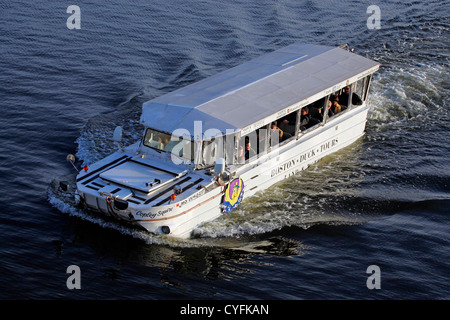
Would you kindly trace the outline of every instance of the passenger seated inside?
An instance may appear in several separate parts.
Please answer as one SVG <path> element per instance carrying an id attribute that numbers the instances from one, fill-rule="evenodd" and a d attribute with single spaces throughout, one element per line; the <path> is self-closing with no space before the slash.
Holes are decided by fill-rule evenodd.
<path id="1" fill-rule="evenodd" d="M 273 146 L 277 144 L 281 141 L 283 135 L 283 131 L 277 127 L 277 121 L 275 121 L 271 123 L 270 134 L 270 145 Z"/>
<path id="2" fill-rule="evenodd" d="M 342 93 L 339 96 L 339 101 L 342 106 L 344 106 L 348 107 L 349 103 L 350 87 L 350 85 L 349 85 L 344 88 Z M 354 105 L 362 105 L 363 102 L 362 101 L 360 97 L 355 93 L 352 94 L 352 99 L 351 103 Z"/>
<path id="3" fill-rule="evenodd" d="M 332 104 L 331 100 L 328 100 L 327 106 L 328 114 L 328 118 L 332 117 L 333 115 L 334 117 L 334 114 L 332 110 L 331 111 Z"/>
<path id="4" fill-rule="evenodd" d="M 347 107 L 339 104 L 339 97 L 336 95 L 332 95 L 330 98 L 331 104 L 332 102 L 331 110 L 333 113 L 335 115 L 347 109 Z"/>
<path id="5" fill-rule="evenodd" d="M 160 150 L 164 150 L 164 146 L 165 147 L 163 143 L 162 144 L 162 140 L 161 135 L 160 137 L 159 135 L 155 137 L 151 143 L 151 145 L 152 147 Z"/>
<path id="6" fill-rule="evenodd" d="M 323 98 L 315 102 L 309 106 L 309 114 L 311 117 L 312 118 L 319 120 L 319 122 L 322 122 L 323 120 L 323 110 L 325 98 Z"/>
<path id="7" fill-rule="evenodd" d="M 280 142 L 287 139 L 291 137 L 292 135 L 286 132 L 283 132 L 277 125 L 277 121 L 273 121 L 271 125 L 271 131 L 270 133 L 271 141 L 277 141 L 274 139 L 278 139 L 278 142 Z M 271 142 L 271 145 L 275 145 L 274 142 Z M 278 135 L 278 138 L 275 137 Z"/>
<path id="8" fill-rule="evenodd" d="M 295 135 L 295 134 L 296 114 L 294 113 L 280 119 L 279 129 L 283 131 L 284 135 L 283 140 L 287 139 Z"/>
<path id="9" fill-rule="evenodd" d="M 250 139 L 247 135 L 245 138 L 245 143 L 244 156 L 245 160 L 247 160 L 255 156 L 256 155 L 256 151 L 252 148 L 251 144 Z"/>
<path id="10" fill-rule="evenodd" d="M 308 107 L 304 107 L 301 111 L 300 126 L 300 130 L 303 131 L 307 129 L 312 127 L 320 122 L 318 119 L 314 118 L 313 119 L 309 113 L 309 109 Z"/>
<path id="11" fill-rule="evenodd" d="M 168 145 L 170 141 L 169 136 L 165 135 L 164 136 L 162 139 L 162 144 L 164 145 L 164 149 L 167 150 L 168 150 L 167 145 Z"/>

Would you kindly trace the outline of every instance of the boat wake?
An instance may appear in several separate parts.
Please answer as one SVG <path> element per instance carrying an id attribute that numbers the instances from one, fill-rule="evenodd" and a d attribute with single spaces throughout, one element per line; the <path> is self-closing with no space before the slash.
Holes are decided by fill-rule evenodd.
<path id="1" fill-rule="evenodd" d="M 299 255 L 304 253 L 308 249 L 300 242 L 279 236 L 273 236 L 262 239 L 252 239 L 239 237 L 249 233 L 248 230 L 241 230 L 241 233 L 219 231 L 221 224 L 220 222 L 200 229 L 199 234 L 191 239 L 179 239 L 160 234 L 153 234 L 144 230 L 136 229 L 130 226 L 124 225 L 112 220 L 108 220 L 104 217 L 89 213 L 77 207 L 72 198 L 66 193 L 60 190 L 58 186 L 60 181 L 68 181 L 69 176 L 54 180 L 48 190 L 48 199 L 51 205 L 63 213 L 76 218 L 93 224 L 105 229 L 113 230 L 118 232 L 122 235 L 131 237 L 144 242 L 145 244 L 152 245 L 168 246 L 174 248 L 219 248 L 254 254 L 267 254 L 288 256 L 289 255 Z M 200 237 L 200 233 L 204 234 Z"/>
<path id="2" fill-rule="evenodd" d="M 411 125 L 416 125 L 419 130 L 422 126 L 428 123 L 433 124 L 445 114 L 445 105 L 446 103 L 445 98 L 448 92 L 445 85 L 441 80 L 445 78 L 446 68 L 441 65 L 426 65 L 405 63 L 404 61 L 381 61 L 387 64 L 386 68 L 381 68 L 379 73 L 375 74 L 368 101 L 368 103 L 371 107 L 369 111 L 367 127 L 369 130 L 384 131 L 392 132 L 392 128 L 401 127 L 407 122 Z M 401 65 L 404 67 L 398 67 L 395 65 Z"/>

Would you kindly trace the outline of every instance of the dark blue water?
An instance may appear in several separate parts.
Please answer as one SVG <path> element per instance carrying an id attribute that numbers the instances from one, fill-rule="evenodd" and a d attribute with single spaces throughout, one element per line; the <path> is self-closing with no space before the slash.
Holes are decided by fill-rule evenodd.
<path id="1" fill-rule="evenodd" d="M 0 299 L 134 299 L 145 300 L 188 299 L 265 299 L 286 300 L 309 299 L 449 299 L 450 217 L 449 83 L 450 3 L 441 1 L 221 1 L 80 1 L 74 3 L 81 8 L 81 30 L 69 30 L 66 25 L 68 4 L 57 1 L 0 2 L 0 101 L 1 115 L 0 138 Z M 380 62 L 383 66 L 373 79 L 366 135 L 350 147 L 324 159 L 300 174 L 244 202 L 238 210 L 196 230 L 196 239 L 176 241 L 134 230 L 84 213 L 53 192 L 52 183 L 74 171 L 65 160 L 67 153 L 77 154 L 78 164 L 90 164 L 115 150 L 110 138 L 116 125 L 124 126 L 126 142 L 132 143 L 143 133 L 138 124 L 142 102 L 294 42 L 334 45 L 348 43 L 358 53 Z M 66 285 L 68 265 L 79 265 L 81 272 L 81 290 L 69 290 Z M 367 6 L 377 4 L 381 11 L 381 29 L 367 29 Z M 380 289 L 368 289 L 366 269 L 373 264 L 380 268 Z"/>

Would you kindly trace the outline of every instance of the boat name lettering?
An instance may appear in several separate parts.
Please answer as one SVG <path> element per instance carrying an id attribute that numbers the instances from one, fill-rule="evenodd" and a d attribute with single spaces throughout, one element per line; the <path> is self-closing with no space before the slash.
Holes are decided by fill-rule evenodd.
<path id="1" fill-rule="evenodd" d="M 201 189 L 201 190 L 188 198 L 180 202 L 180 206 L 182 206 L 194 200 L 195 200 L 200 197 L 206 193 L 205 189 Z"/>
<path id="2" fill-rule="evenodd" d="M 173 209 L 172 207 L 168 207 L 168 208 L 155 212 L 145 212 L 139 211 L 135 212 L 135 215 L 152 219 L 156 217 L 163 216 L 167 213 L 172 211 Z"/>
<path id="3" fill-rule="evenodd" d="M 271 170 L 271 178 L 290 169 L 311 158 L 337 145 L 338 143 L 338 139 L 337 137 L 324 143 L 319 146 L 312 149 L 302 154 L 295 158 L 283 163 L 276 168 Z"/>

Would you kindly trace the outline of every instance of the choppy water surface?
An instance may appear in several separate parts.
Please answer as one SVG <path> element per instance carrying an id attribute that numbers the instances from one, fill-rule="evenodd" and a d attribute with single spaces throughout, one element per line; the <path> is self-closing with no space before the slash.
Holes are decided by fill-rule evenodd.
<path id="1" fill-rule="evenodd" d="M 375 3 L 352 1 L 227 1 L 147 1 L 95 3 L 79 0 L 82 21 L 80 31 L 66 28 L 66 4 L 42 1 L 1 4 L 0 45 L 0 107 L 2 111 L 0 170 L 1 209 L 0 297 L 4 299 L 298 299 L 448 299 L 450 176 L 449 153 L 449 4 L 439 1 L 379 1 Z M 294 42 L 303 42 L 328 45 L 347 43 L 358 53 L 380 62 L 383 66 L 373 79 L 370 100 L 371 107 L 365 136 L 349 147 L 323 159 L 303 172 L 247 200 L 235 211 L 197 229 L 192 240 L 175 240 L 132 229 L 85 213 L 52 191 L 51 184 L 74 171 L 65 160 L 66 153 L 75 153 L 80 163 L 91 164 L 115 150 L 110 138 L 116 125 L 124 126 L 126 142 L 131 143 L 140 137 L 143 129 L 138 125 L 142 102 Z M 82 270 L 82 290 L 68 290 L 66 268 L 74 263 Z M 372 3 L 381 8 L 381 30 L 368 30 L 366 9 Z M 366 285 L 369 265 L 378 265 L 381 271 L 381 290 L 369 290 Z"/>

